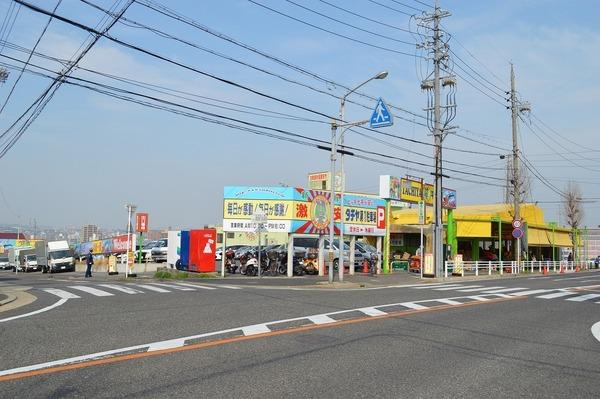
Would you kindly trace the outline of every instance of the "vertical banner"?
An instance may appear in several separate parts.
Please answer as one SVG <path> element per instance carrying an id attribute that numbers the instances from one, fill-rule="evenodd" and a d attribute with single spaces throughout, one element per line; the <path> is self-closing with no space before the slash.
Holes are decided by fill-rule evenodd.
<path id="1" fill-rule="evenodd" d="M 136 231 L 139 232 L 143 233 L 148 231 L 148 213 L 136 213 Z"/>
<path id="2" fill-rule="evenodd" d="M 424 258 L 423 273 L 424 276 L 435 276 L 434 263 L 433 254 L 431 253 L 426 253 Z"/>

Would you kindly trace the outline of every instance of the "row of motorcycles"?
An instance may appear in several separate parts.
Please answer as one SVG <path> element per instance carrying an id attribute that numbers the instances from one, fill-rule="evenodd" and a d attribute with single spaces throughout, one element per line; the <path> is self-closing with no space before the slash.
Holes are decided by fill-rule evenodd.
<path id="1" fill-rule="evenodd" d="M 228 273 L 235 274 L 238 272 L 243 275 L 252 276 L 257 276 L 259 269 L 258 251 L 254 250 L 247 251 L 236 259 L 236 255 L 234 251 L 230 249 L 225 252 L 225 268 Z M 283 275 L 287 274 L 287 269 L 288 257 L 287 250 L 274 250 L 266 251 L 262 250 L 260 259 L 261 268 L 261 275 Z M 306 274 L 318 274 L 318 265 L 317 260 L 318 254 L 314 251 L 308 250 L 304 256 L 293 256 L 293 275 L 300 276 Z"/>

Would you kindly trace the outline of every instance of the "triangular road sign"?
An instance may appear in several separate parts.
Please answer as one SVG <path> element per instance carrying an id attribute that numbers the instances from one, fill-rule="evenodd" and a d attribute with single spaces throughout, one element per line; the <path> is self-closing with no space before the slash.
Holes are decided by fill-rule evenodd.
<path id="1" fill-rule="evenodd" d="M 393 125 L 393 119 L 392 115 L 389 111 L 382 98 L 379 98 L 370 120 L 370 124 L 371 128 L 375 128 L 386 127 Z"/>

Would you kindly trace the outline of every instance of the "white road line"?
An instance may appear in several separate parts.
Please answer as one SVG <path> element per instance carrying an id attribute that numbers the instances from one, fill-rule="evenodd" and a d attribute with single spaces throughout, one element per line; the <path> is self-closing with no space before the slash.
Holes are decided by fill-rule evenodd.
<path id="1" fill-rule="evenodd" d="M 546 289 L 540 289 L 536 290 L 531 290 L 516 292 L 511 293 L 510 295 L 513 296 L 523 296 L 532 295 L 540 293 L 548 292 L 554 290 Z"/>
<path id="2" fill-rule="evenodd" d="M 209 290 L 213 290 L 217 289 L 217 288 L 210 286 L 199 285 L 186 283 L 175 283 L 175 284 L 183 286 L 196 288 Z"/>
<path id="3" fill-rule="evenodd" d="M 586 300 L 600 297 L 600 294 L 585 294 L 587 295 L 583 295 L 571 298 L 567 298 L 566 300 L 568 301 L 581 302 L 586 301 Z"/>
<path id="4" fill-rule="evenodd" d="M 458 284 L 440 284 L 442 285 L 436 284 L 430 284 L 431 285 L 412 287 L 414 289 L 429 289 L 433 288 L 452 287 L 459 287 L 464 285 Z"/>
<path id="5" fill-rule="evenodd" d="M 146 289 L 148 289 L 146 290 L 162 293 L 167 293 L 172 292 L 165 289 L 159 287 L 143 284 L 137 284 L 135 285 L 141 288 Z"/>
<path id="6" fill-rule="evenodd" d="M 522 287 L 518 287 L 516 288 L 509 288 L 494 290 L 490 291 L 486 291 L 482 292 L 487 294 L 487 293 L 491 294 L 502 293 L 513 291 L 523 290 L 527 288 Z"/>
<path id="7" fill-rule="evenodd" d="M 455 301 L 451 299 L 439 299 L 435 301 L 443 303 L 450 305 L 459 305 L 463 303 L 456 301 Z"/>
<path id="8" fill-rule="evenodd" d="M 592 334 L 596 340 L 600 341 L 600 322 L 598 322 L 593 325 L 592 324 L 591 330 Z"/>
<path id="9" fill-rule="evenodd" d="M 31 316 L 45 312 L 55 308 L 62 305 L 63 304 L 68 300 L 67 298 L 63 298 L 54 304 L 44 308 L 31 312 L 6 318 L 4 319 L 0 319 L 0 323 Z"/>
<path id="10" fill-rule="evenodd" d="M 536 296 L 536 298 L 545 299 L 552 299 L 567 296 L 572 295 L 576 295 L 576 293 L 575 292 L 561 291 L 562 292 L 557 292 L 549 294 L 542 295 L 540 296 Z"/>
<path id="11" fill-rule="evenodd" d="M 114 296 L 114 294 L 104 291 L 91 287 L 85 286 L 81 286 L 77 285 L 79 286 L 71 286 L 67 287 L 70 288 L 85 292 L 99 297 Z"/>
<path id="12" fill-rule="evenodd" d="M 240 290 L 241 288 L 241 287 L 226 285 L 218 285 L 218 287 L 227 288 L 227 289 Z"/>
<path id="13" fill-rule="evenodd" d="M 470 288 L 481 287 L 483 286 L 473 285 L 460 285 L 456 287 L 434 288 L 434 290 L 439 291 L 443 291 L 456 290 L 462 288 Z"/>
<path id="14" fill-rule="evenodd" d="M 373 307 L 369 307 L 365 308 L 361 308 L 357 310 L 365 314 L 373 317 L 386 315 L 387 313 Z"/>
<path id="15" fill-rule="evenodd" d="M 321 314 L 321 315 L 308 316 L 308 320 L 309 320 L 315 324 L 326 324 L 335 322 L 336 320 L 326 315 Z"/>
<path id="16" fill-rule="evenodd" d="M 400 303 L 399 305 L 412 309 L 427 309 L 427 307 L 413 302 L 402 302 L 404 303 Z"/>
<path id="17" fill-rule="evenodd" d="M 486 291 L 496 289 L 501 289 L 506 287 L 499 286 L 495 286 L 497 287 L 487 287 L 479 288 L 461 289 L 456 291 L 461 292 L 467 292 Z"/>
<path id="18" fill-rule="evenodd" d="M 588 280 L 583 280 L 580 282 L 599 282 L 595 279 L 590 279 Z"/>
<path id="19" fill-rule="evenodd" d="M 271 332 L 271 330 L 264 324 L 256 324 L 258 325 L 253 325 L 244 327 L 241 329 L 244 335 L 247 336 L 265 333 Z"/>
<path id="20" fill-rule="evenodd" d="M 150 283 L 154 286 L 157 286 L 174 289 L 176 290 L 187 291 L 195 291 L 195 289 L 193 288 L 175 285 L 173 284 L 154 283 Z"/>
<path id="21" fill-rule="evenodd" d="M 57 296 L 63 299 L 72 299 L 81 298 L 81 297 L 75 294 L 60 289 L 52 288 L 47 288 L 42 290 L 44 291 Z"/>
<path id="22" fill-rule="evenodd" d="M 365 308 L 351 309 L 347 309 L 323 314 L 278 320 L 247 326 L 233 328 L 160 341 L 100 352 L 79 356 L 10 369 L 4 370 L 0 370 L 0 376 L 12 375 L 25 372 L 39 370 L 52 367 L 79 363 L 92 360 L 134 352 L 140 352 L 178 347 L 184 344 L 189 340 L 221 336 L 225 334 L 240 332 L 246 335 L 251 335 L 271 332 L 271 329 L 267 326 L 282 324 L 295 321 L 310 320 L 321 320 L 321 324 L 326 320 L 335 320 L 330 317 L 332 315 L 348 313 L 366 309 L 387 307 L 400 305 L 414 309 L 430 309 L 426 307 L 412 302 L 376 305 Z M 8 319 L 0 320 L 0 322 L 41 312 L 63 304 L 68 299 L 62 299 L 50 307 L 25 315 L 20 315 Z M 442 301 L 446 300 L 451 301 L 450 297 L 449 298 L 433 299 L 427 301 Z M 599 330 L 596 337 L 600 337 L 600 326 L 592 331 Z M 468 298 L 473 297 L 456 297 L 451 299 Z"/>
<path id="23" fill-rule="evenodd" d="M 545 277 L 531 277 L 527 279 L 548 279 L 552 278 L 547 276 Z"/>
<path id="24" fill-rule="evenodd" d="M 581 277 L 564 278 L 560 278 L 552 280 L 555 281 L 560 281 L 573 280 L 577 280 L 581 279 L 590 278 L 590 276 L 579 276 Z"/>
<path id="25" fill-rule="evenodd" d="M 144 292 L 125 286 L 118 285 L 114 284 L 98 284 L 98 285 L 103 287 L 112 289 L 129 294 L 135 294 L 142 293 Z"/>

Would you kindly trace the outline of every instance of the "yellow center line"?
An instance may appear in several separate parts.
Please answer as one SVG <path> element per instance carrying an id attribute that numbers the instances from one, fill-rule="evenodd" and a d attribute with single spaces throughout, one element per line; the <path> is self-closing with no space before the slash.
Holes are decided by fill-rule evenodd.
<path id="1" fill-rule="evenodd" d="M 368 316 L 343 320 L 325 324 L 313 324 L 273 331 L 265 333 L 247 336 L 239 336 L 214 340 L 173 348 L 148 352 L 142 352 L 115 356 L 65 365 L 58 366 L 37 370 L 22 372 L 4 376 L 0 376 L 0 382 L 16 380 L 41 375 L 52 374 L 60 372 L 85 368 L 89 367 L 122 362 L 130 360 L 157 356 L 174 353 L 215 347 L 237 342 L 247 341 L 277 336 L 304 332 L 319 329 L 330 328 L 391 318 L 401 317 L 424 313 L 496 303 L 520 299 L 524 299 L 527 297 L 512 297 L 510 298 L 504 298 L 490 299 L 486 301 L 474 301 L 457 305 L 441 305 L 424 309 L 416 309 L 393 312 L 378 316 Z"/>

